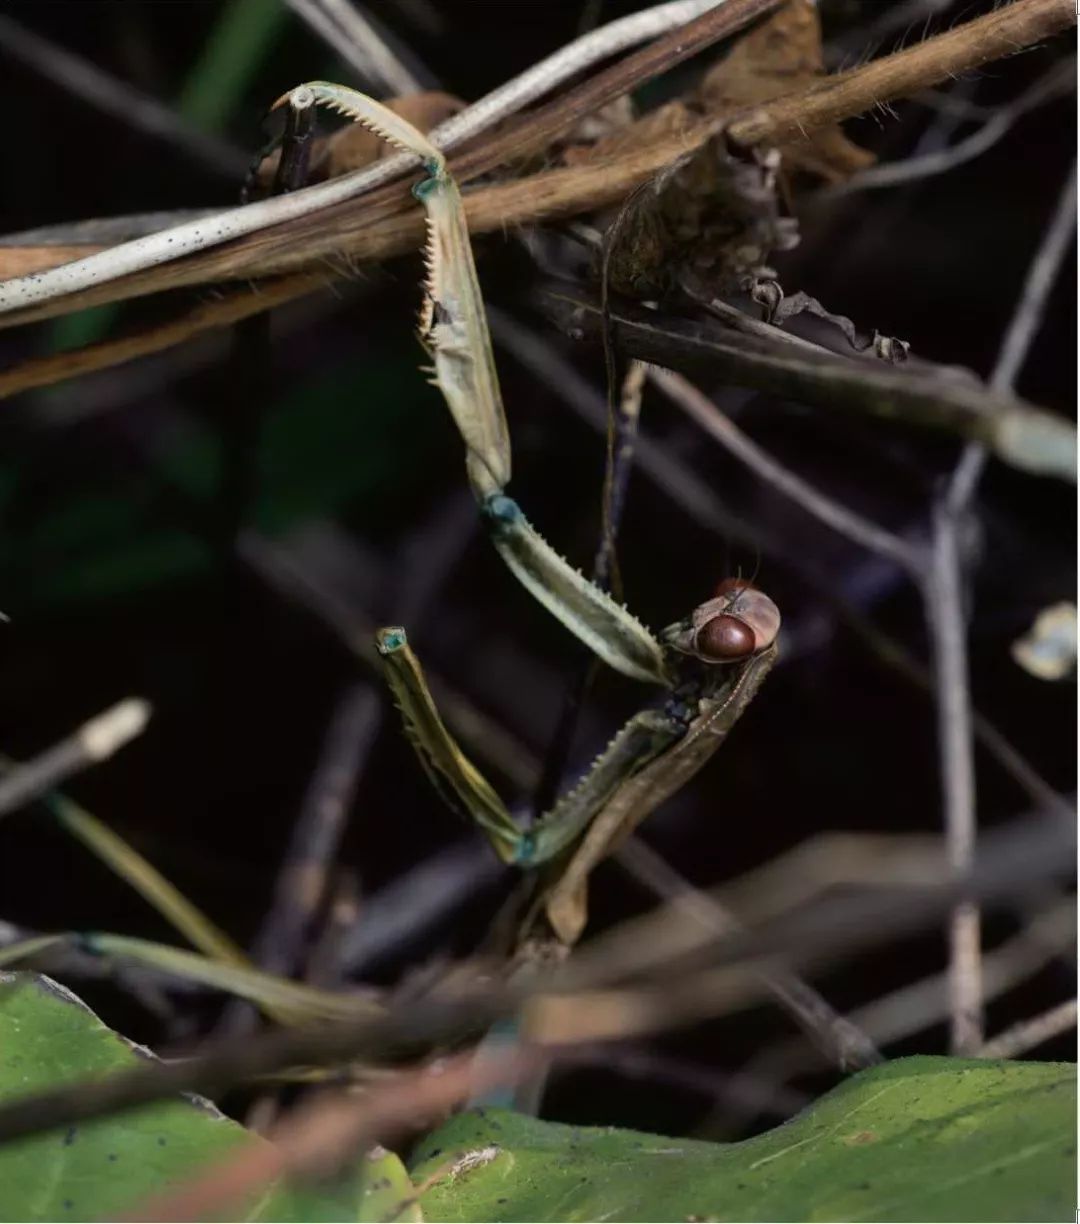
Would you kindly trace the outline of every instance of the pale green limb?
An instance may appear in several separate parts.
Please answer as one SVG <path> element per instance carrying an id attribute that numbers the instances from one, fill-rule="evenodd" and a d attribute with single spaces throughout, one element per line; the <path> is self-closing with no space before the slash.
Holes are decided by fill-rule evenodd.
<path id="1" fill-rule="evenodd" d="M 585 890 L 591 872 L 615 845 L 669 798 L 683 788 L 723 744 L 725 738 L 756 695 L 779 654 L 774 644 L 751 658 L 737 670 L 732 670 L 711 694 L 697 702 L 697 712 L 683 736 L 666 751 L 647 762 L 645 767 L 624 778 L 598 810 L 558 879 L 554 881 L 545 898 L 544 907 L 549 924 L 564 943 L 575 944 L 585 926 L 588 911 Z"/>
<path id="2" fill-rule="evenodd" d="M 530 524 L 516 502 L 503 494 L 489 498 L 483 508 L 493 543 L 508 567 L 532 595 L 551 612 L 605 663 L 633 679 L 664 686 L 671 684 L 663 650 L 656 639 L 635 616 L 567 563 Z"/>
<path id="3" fill-rule="evenodd" d="M 441 718 L 426 682 L 420 662 L 408 643 L 405 631 L 402 627 L 389 627 L 376 631 L 376 644 L 386 680 L 401 714 L 406 732 L 420 760 L 436 788 L 443 792 L 446 787 L 474 821 L 484 830 L 500 858 L 507 862 L 515 861 L 521 833 L 504 804 L 484 777 L 463 752 Z"/>
<path id="4" fill-rule="evenodd" d="M 438 789 L 448 788 L 470 817 L 483 829 L 502 860 L 528 868 L 550 861 L 578 839 L 595 815 L 621 783 L 673 743 L 683 732 L 684 724 L 660 711 L 647 710 L 637 714 L 622 728 L 582 780 L 530 828 L 519 828 L 497 794 L 459 747 L 441 719 L 423 675 L 421 665 L 400 626 L 379 630 L 375 639 L 388 682 L 416 753 Z"/>
<path id="5" fill-rule="evenodd" d="M 244 968 L 252 967 L 249 958 L 235 942 L 193 904 L 145 858 L 101 821 L 66 796 L 55 792 L 43 797 L 42 801 L 55 815 L 61 825 L 134 889 L 201 952 L 223 964 Z"/>
<path id="6" fill-rule="evenodd" d="M 425 303 L 419 331 L 434 360 L 434 381 L 444 397 L 465 445 L 467 474 L 501 557 L 525 587 L 592 651 L 613 668 L 635 679 L 663 685 L 669 683 L 661 646 L 643 625 L 598 587 L 588 581 L 543 540 L 504 491 L 511 477 L 510 443 L 483 301 L 481 296 L 461 196 L 442 154 L 423 134 L 388 109 L 357 91 L 324 82 L 313 82 L 299 87 L 276 104 L 291 100 L 294 105 L 322 104 L 347 115 L 389 142 L 419 157 L 427 176 L 413 188 L 427 218 Z"/>
<path id="7" fill-rule="evenodd" d="M 320 990 L 249 967 L 226 965 L 197 953 L 152 941 L 105 933 L 70 933 L 32 937 L 0 949 L 0 967 L 6 967 L 69 943 L 94 955 L 118 959 L 229 993 L 258 1005 L 267 1014 L 276 1018 L 288 1017 L 292 1023 L 369 1018 L 382 1012 L 382 1006 L 372 999 L 359 995 Z"/>
<path id="8" fill-rule="evenodd" d="M 206 915 L 191 902 L 143 856 L 98 818 L 59 791 L 43 794 L 40 800 L 54 815 L 62 827 L 77 839 L 120 878 L 137 892 L 203 955 L 193 964 L 216 962 L 225 977 L 214 982 L 219 985 L 227 981 L 251 982 L 247 975 L 259 972 L 242 949 Z M 306 1011 L 278 1004 L 275 988 L 269 987 L 258 1000 L 269 1017 L 282 1024 L 296 1023 L 308 1017 Z M 13 955 L 17 959 L 29 956 L 67 938 L 62 936 L 40 936 L 0 950 L 0 964 Z M 282 983 L 286 991 L 293 983 L 261 973 L 259 980 Z M 12 766 L 10 759 L 0 755 L 0 770 Z M 233 992 L 247 997 L 244 988 Z"/>

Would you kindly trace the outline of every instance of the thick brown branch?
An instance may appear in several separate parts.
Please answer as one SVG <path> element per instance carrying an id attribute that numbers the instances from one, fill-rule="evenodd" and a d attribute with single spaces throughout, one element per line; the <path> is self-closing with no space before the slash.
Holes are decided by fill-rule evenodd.
<path id="1" fill-rule="evenodd" d="M 921 43 L 853 70 L 828 77 L 810 90 L 783 96 L 730 123 L 729 132 L 734 139 L 748 145 L 796 138 L 822 126 L 864 112 L 884 102 L 908 96 L 956 74 L 1021 50 L 1077 24 L 1074 0 L 1017 0 L 1013 3 Z"/>
<path id="2" fill-rule="evenodd" d="M 393 184 L 366 197 L 249 236 L 227 245 L 0 318 L 0 326 L 10 326 L 102 303 L 210 281 L 265 277 L 322 262 L 327 274 L 341 270 L 326 262 L 343 258 L 351 262 L 383 258 L 416 248 L 422 233 L 421 215 L 411 204 L 405 184 Z M 769 140 L 852 116 L 882 102 L 905 95 L 1047 38 L 1077 22 L 1070 0 L 1017 0 L 1012 4 L 911 48 L 731 118 L 728 130 L 743 141 Z M 588 212 L 616 202 L 680 156 L 701 146 L 717 129 L 716 121 L 702 120 L 676 135 L 643 145 L 622 156 L 584 166 L 550 171 L 475 191 L 466 197 L 470 231 L 480 233 Z M 548 138 L 558 129 L 552 107 L 571 123 L 583 104 L 577 90 L 514 125 L 523 144 L 529 140 L 528 124 L 539 123 Z M 465 153 L 452 163 L 454 172 L 469 177 L 485 171 L 509 154 L 503 132 L 486 145 Z M 177 342 L 159 331 L 158 342 L 142 352 Z M 6 394 L 18 388 L 19 370 L 12 370 Z M 40 365 L 33 384 L 42 386 Z M 618 83 L 624 90 L 629 83 L 624 75 Z M 218 326 L 212 316 L 204 325 Z"/>

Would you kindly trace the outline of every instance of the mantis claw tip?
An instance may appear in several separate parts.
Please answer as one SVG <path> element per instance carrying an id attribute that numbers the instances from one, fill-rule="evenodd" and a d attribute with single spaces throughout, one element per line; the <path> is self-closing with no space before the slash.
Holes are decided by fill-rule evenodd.
<path id="1" fill-rule="evenodd" d="M 393 626 L 380 629 L 376 632 L 375 641 L 378 652 L 383 655 L 394 653 L 407 645 L 407 637 L 405 629 L 399 626 Z"/>

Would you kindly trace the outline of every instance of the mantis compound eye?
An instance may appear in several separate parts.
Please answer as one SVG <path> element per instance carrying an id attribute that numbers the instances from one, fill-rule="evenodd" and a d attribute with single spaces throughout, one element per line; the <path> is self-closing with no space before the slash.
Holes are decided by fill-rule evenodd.
<path id="1" fill-rule="evenodd" d="M 723 662 L 737 661 L 750 656 L 756 651 L 754 630 L 739 617 L 725 613 L 713 617 L 702 626 L 697 633 L 695 641 L 696 653 L 708 661 Z"/>
<path id="2" fill-rule="evenodd" d="M 681 653 L 690 655 L 707 664 L 740 663 L 769 648 L 776 639 L 780 625 L 780 613 L 774 602 L 766 595 L 742 580 L 730 579 L 722 583 L 715 596 L 697 607 L 688 619 L 668 628 L 664 636 L 668 645 Z"/>

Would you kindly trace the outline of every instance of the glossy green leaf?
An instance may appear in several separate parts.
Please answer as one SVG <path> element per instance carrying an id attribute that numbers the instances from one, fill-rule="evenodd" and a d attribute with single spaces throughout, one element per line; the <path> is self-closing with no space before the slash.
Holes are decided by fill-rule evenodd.
<path id="1" fill-rule="evenodd" d="M 421 1200 L 428 1218 L 446 1221 L 1046 1221 L 1074 1219 L 1076 1191 L 1076 1068 L 1070 1064 L 996 1062 L 922 1057 L 898 1060 L 854 1076 L 790 1122 L 745 1142 L 721 1145 L 617 1130 L 559 1125 L 493 1109 L 458 1116 L 420 1146 L 412 1171 L 414 1181 L 436 1178 Z"/>
<path id="2" fill-rule="evenodd" d="M 202 1098 L 187 1096 L 124 1114 L 77 1125 L 0 1146 L 0 1221 L 86 1221 L 112 1218 L 135 1209 L 141 1201 L 226 1158 L 244 1145 L 264 1143 Z M 0 1101 L 78 1080 L 128 1069 L 152 1055 L 111 1030 L 72 993 L 42 974 L 0 974 Z M 334 1184 L 275 1184 L 221 1210 L 221 1219 L 262 1221 L 405 1220 L 419 1219 L 407 1173 L 396 1156 L 379 1149 L 357 1162 L 356 1168 Z"/>

